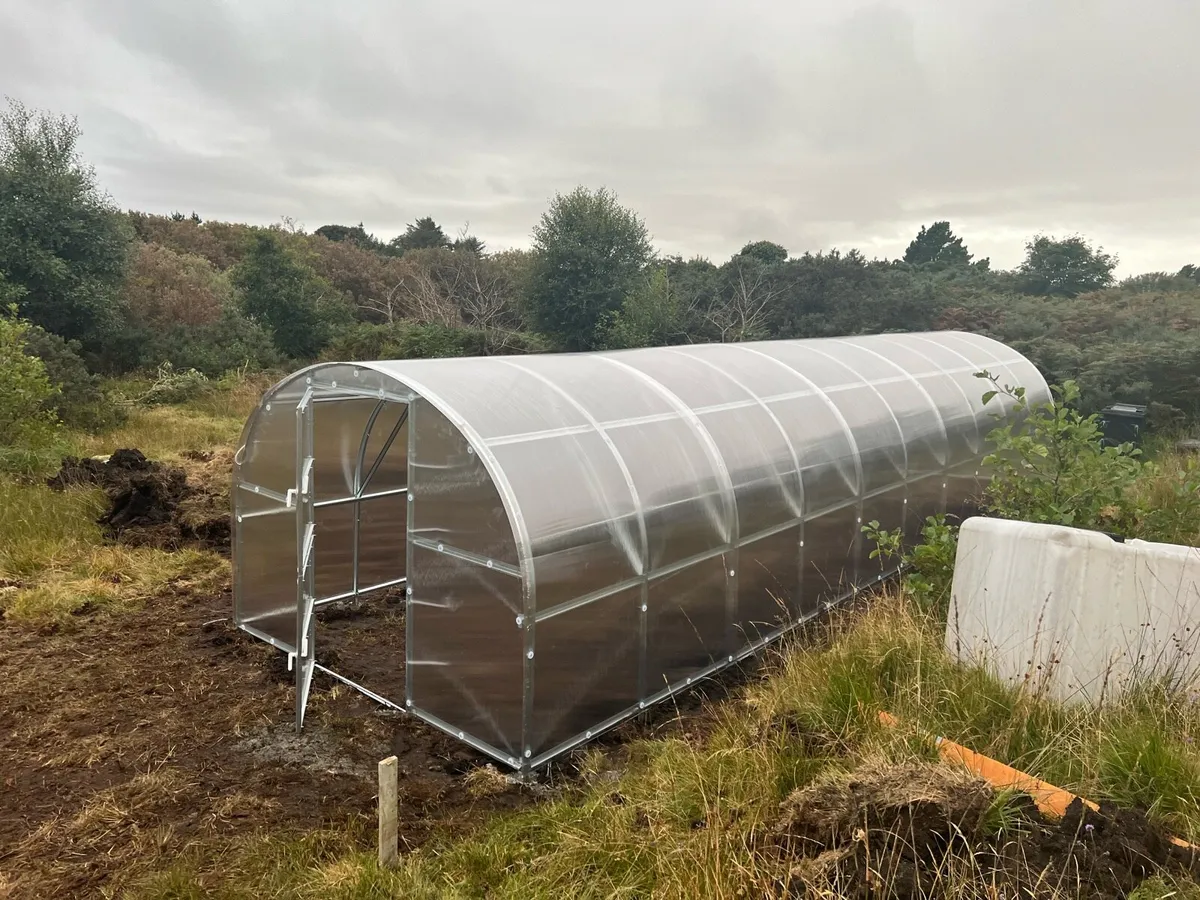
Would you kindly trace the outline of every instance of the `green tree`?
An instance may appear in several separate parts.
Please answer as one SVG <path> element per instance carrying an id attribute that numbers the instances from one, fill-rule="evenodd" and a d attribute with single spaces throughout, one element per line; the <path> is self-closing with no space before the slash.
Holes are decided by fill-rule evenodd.
<path id="1" fill-rule="evenodd" d="M 373 235 L 366 232 L 362 222 L 355 226 L 348 226 L 336 224 L 329 224 L 316 229 L 315 234 L 334 242 L 343 242 L 351 244 L 364 250 L 379 251 L 384 245 Z"/>
<path id="2" fill-rule="evenodd" d="M 398 255 L 411 250 L 443 248 L 451 246 L 451 242 L 441 227 L 436 223 L 432 217 L 422 217 L 407 226 L 405 232 L 392 240 L 388 245 L 391 251 Z"/>
<path id="3" fill-rule="evenodd" d="M 1112 286 L 1114 280 L 1113 272 L 1118 262 L 1117 256 L 1104 253 L 1103 248 L 1093 248 L 1087 240 L 1077 235 L 1058 240 L 1042 235 L 1038 235 L 1026 244 L 1026 257 L 1019 270 L 1023 289 L 1028 293 L 1043 296 L 1071 296 Z"/>
<path id="4" fill-rule="evenodd" d="M 689 332 L 689 316 L 682 297 L 675 289 L 666 266 L 654 268 L 626 298 L 620 310 L 608 314 L 601 330 L 600 344 L 606 349 L 617 349 L 678 344 L 686 342 Z"/>
<path id="5" fill-rule="evenodd" d="M 77 339 L 94 351 L 120 326 L 119 291 L 132 234 L 123 216 L 99 188 L 93 170 L 82 162 L 76 149 L 80 131 L 75 119 L 36 112 L 11 99 L 7 111 L 0 116 L 0 274 L 25 289 L 19 304 L 22 317 L 68 339 Z"/>
<path id="6" fill-rule="evenodd" d="M 52 453 L 57 443 L 58 422 L 48 407 L 56 392 L 41 360 L 27 352 L 26 340 L 32 326 L 28 322 L 18 318 L 16 306 L 0 307 L 0 468 L 11 471 L 29 472 L 36 468 L 46 455 Z"/>
<path id="7" fill-rule="evenodd" d="M 244 259 L 232 272 L 232 281 L 242 292 L 242 304 L 246 314 L 266 327 L 279 351 L 287 356 L 298 359 L 314 359 L 330 340 L 335 325 L 346 318 L 348 311 L 340 298 L 334 298 L 332 287 L 282 245 L 276 234 L 265 231 L 256 235 Z"/>
<path id="8" fill-rule="evenodd" d="M 764 240 L 746 244 L 736 256 L 752 258 L 766 265 L 785 262 L 788 257 L 787 249 L 776 243 Z"/>
<path id="9" fill-rule="evenodd" d="M 927 227 L 922 226 L 913 241 L 907 246 L 903 261 L 913 265 L 964 266 L 970 264 L 972 258 L 961 238 L 954 235 L 948 221 L 938 221 Z"/>
<path id="10" fill-rule="evenodd" d="M 594 349 L 602 338 L 600 330 L 610 314 L 617 311 L 634 288 L 653 251 L 645 225 L 636 214 L 620 205 L 615 194 L 603 188 L 593 192 L 580 186 L 566 195 L 557 195 L 533 232 L 534 272 L 530 280 L 528 302 L 537 328 L 569 351 Z"/>
<path id="11" fill-rule="evenodd" d="M 481 255 L 485 252 L 486 246 L 482 240 L 472 235 L 465 234 L 453 240 L 452 249 L 458 252 L 470 253 L 476 255 Z"/>
<path id="12" fill-rule="evenodd" d="M 1178 271 L 1178 276 L 1191 281 L 1200 285 L 1200 267 L 1194 264 L 1186 264 Z"/>

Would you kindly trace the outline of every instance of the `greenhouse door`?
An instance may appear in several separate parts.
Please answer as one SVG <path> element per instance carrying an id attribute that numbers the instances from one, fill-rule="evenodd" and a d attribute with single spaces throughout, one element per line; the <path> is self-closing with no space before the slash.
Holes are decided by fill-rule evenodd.
<path id="1" fill-rule="evenodd" d="M 296 728 L 302 728 L 313 674 L 319 670 L 389 707 L 402 708 L 403 686 L 387 676 L 403 669 L 403 652 L 396 667 L 388 646 L 402 646 L 408 507 L 409 396 L 337 388 L 335 381 L 331 387 L 315 386 L 303 396 L 296 407 L 296 651 L 294 655 L 296 688 Z M 375 668 L 356 658 L 350 662 L 356 672 L 364 671 L 368 686 L 354 682 L 320 662 L 327 657 L 347 657 L 357 649 L 377 661 Z M 372 640 L 379 646 L 380 653 L 366 653 Z"/>

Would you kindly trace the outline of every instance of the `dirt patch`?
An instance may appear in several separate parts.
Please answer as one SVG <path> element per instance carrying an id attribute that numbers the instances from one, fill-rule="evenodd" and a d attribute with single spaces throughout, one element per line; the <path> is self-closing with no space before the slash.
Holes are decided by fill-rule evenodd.
<path id="1" fill-rule="evenodd" d="M 79 485 L 98 486 L 106 493 L 110 507 L 99 520 L 111 540 L 134 546 L 147 546 L 170 550 L 188 547 L 214 550 L 229 555 L 230 521 L 229 485 L 233 454 L 185 453 L 187 469 L 150 460 L 137 449 L 120 449 L 107 458 L 65 458 L 59 472 L 46 482 L 53 489 L 60 490 Z"/>
<path id="2" fill-rule="evenodd" d="M 0 897 L 94 897 L 105 891 L 116 894 L 145 871 L 166 866 L 189 847 L 216 851 L 239 836 L 264 831 L 302 834 L 324 825 L 355 823 L 369 836 L 374 825 L 377 762 L 392 753 L 399 755 L 402 848 L 419 847 L 434 831 L 455 833 L 494 810 L 518 807 L 534 800 L 529 792 L 489 774 L 471 774 L 487 762 L 452 738 L 408 716 L 390 711 L 328 679 L 315 679 L 304 733 L 296 734 L 292 722 L 294 695 L 282 653 L 238 631 L 229 620 L 232 602 L 228 590 L 216 595 L 177 592 L 122 616 L 94 615 L 80 629 L 45 634 L 0 623 Z M 330 637 L 324 646 L 351 654 L 370 631 L 364 627 L 341 643 Z M 383 673 L 384 651 L 366 655 L 362 676 Z M 386 605 L 379 616 L 395 615 Z"/>
<path id="3" fill-rule="evenodd" d="M 1028 797 L 999 798 L 988 784 L 962 769 L 925 763 L 900 766 L 875 765 L 828 777 L 796 792 L 783 804 L 781 817 L 770 839 L 789 870 L 784 880 L 787 891 L 802 897 L 806 891 L 833 891 L 836 896 L 855 898 L 924 898 L 944 896 L 968 883 L 993 886 L 989 896 L 1123 898 L 1146 878 L 1158 872 L 1195 874 L 1200 868 L 1192 853 L 1172 845 L 1169 835 L 1140 812 L 1103 805 L 1097 814 L 1076 800 L 1062 821 L 1044 819 Z"/>

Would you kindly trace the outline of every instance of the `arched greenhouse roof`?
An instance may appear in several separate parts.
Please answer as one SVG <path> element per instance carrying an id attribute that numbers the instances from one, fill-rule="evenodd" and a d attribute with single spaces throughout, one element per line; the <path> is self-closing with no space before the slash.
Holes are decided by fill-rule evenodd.
<path id="1" fill-rule="evenodd" d="M 864 521 L 913 530 L 923 518 L 973 494 L 993 411 L 982 404 L 981 369 L 1026 390 L 1034 401 L 1048 397 L 1045 382 L 1030 361 L 996 341 L 962 332 L 938 332 L 808 340 L 693 345 L 600 353 L 323 364 L 300 371 L 273 388 L 247 425 L 235 472 L 244 512 L 311 490 L 315 525 L 314 600 L 358 590 L 361 567 L 372 551 L 360 542 L 362 512 L 355 512 L 353 558 L 320 548 L 320 507 L 336 496 L 361 494 L 363 479 L 386 477 L 408 497 L 407 521 L 392 523 L 408 547 L 401 571 L 415 593 L 438 559 L 471 568 L 425 581 L 430 597 L 415 597 L 432 630 L 447 595 L 473 614 L 482 636 L 515 619 L 514 658 L 526 657 L 510 680 L 415 667 L 409 645 L 409 702 L 426 678 L 438 702 L 458 692 L 475 745 L 518 766 L 549 757 L 583 734 L 586 720 L 618 717 L 778 634 L 781 609 L 796 621 L 878 574 L 866 564 L 859 534 Z M 299 643 L 284 592 L 272 601 L 267 562 L 256 567 L 243 548 L 246 575 L 238 585 L 239 623 L 293 652 Z M 410 441 L 389 475 L 364 474 L 386 431 L 379 411 L 386 399 L 404 406 Z M 587 656 L 595 642 L 633 654 L 623 687 L 556 670 L 581 653 L 580 668 L 607 671 L 613 660 Z M 350 405 L 336 418 L 310 423 L 307 451 L 296 413 L 315 393 Z M 557 635 L 559 663 L 534 655 L 534 626 Z M 555 670 L 553 691 L 532 689 L 532 671 Z M 448 701 L 426 717 L 453 731 Z M 321 574 L 352 566 L 354 571 L 321 588 Z M 443 657 L 466 650 L 432 639 Z M 302 532 L 292 560 L 306 560 Z M 656 629 L 638 615 L 676 623 Z M 619 640 L 623 628 L 636 637 L 630 647 Z"/>

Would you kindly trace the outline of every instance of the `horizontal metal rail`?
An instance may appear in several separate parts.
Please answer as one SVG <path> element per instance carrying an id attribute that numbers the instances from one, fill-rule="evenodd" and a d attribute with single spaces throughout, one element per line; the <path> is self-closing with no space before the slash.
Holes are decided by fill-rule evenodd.
<path id="1" fill-rule="evenodd" d="M 359 496 L 340 497 L 318 501 L 313 505 L 317 508 L 322 508 L 348 504 L 360 501 L 369 501 L 408 494 L 408 488 L 404 487 L 380 491 Z"/>
<path id="2" fill-rule="evenodd" d="M 332 596 L 317 599 L 314 603 L 314 608 L 345 600 L 354 598 L 358 596 L 407 584 L 407 577 L 402 577 L 351 590 Z"/>
<path id="3" fill-rule="evenodd" d="M 496 570 L 515 577 L 521 577 L 521 572 L 518 567 L 498 560 L 493 560 L 477 554 L 454 547 L 445 543 L 414 536 L 411 540 L 414 546 L 440 553 L 490 569 Z"/>

